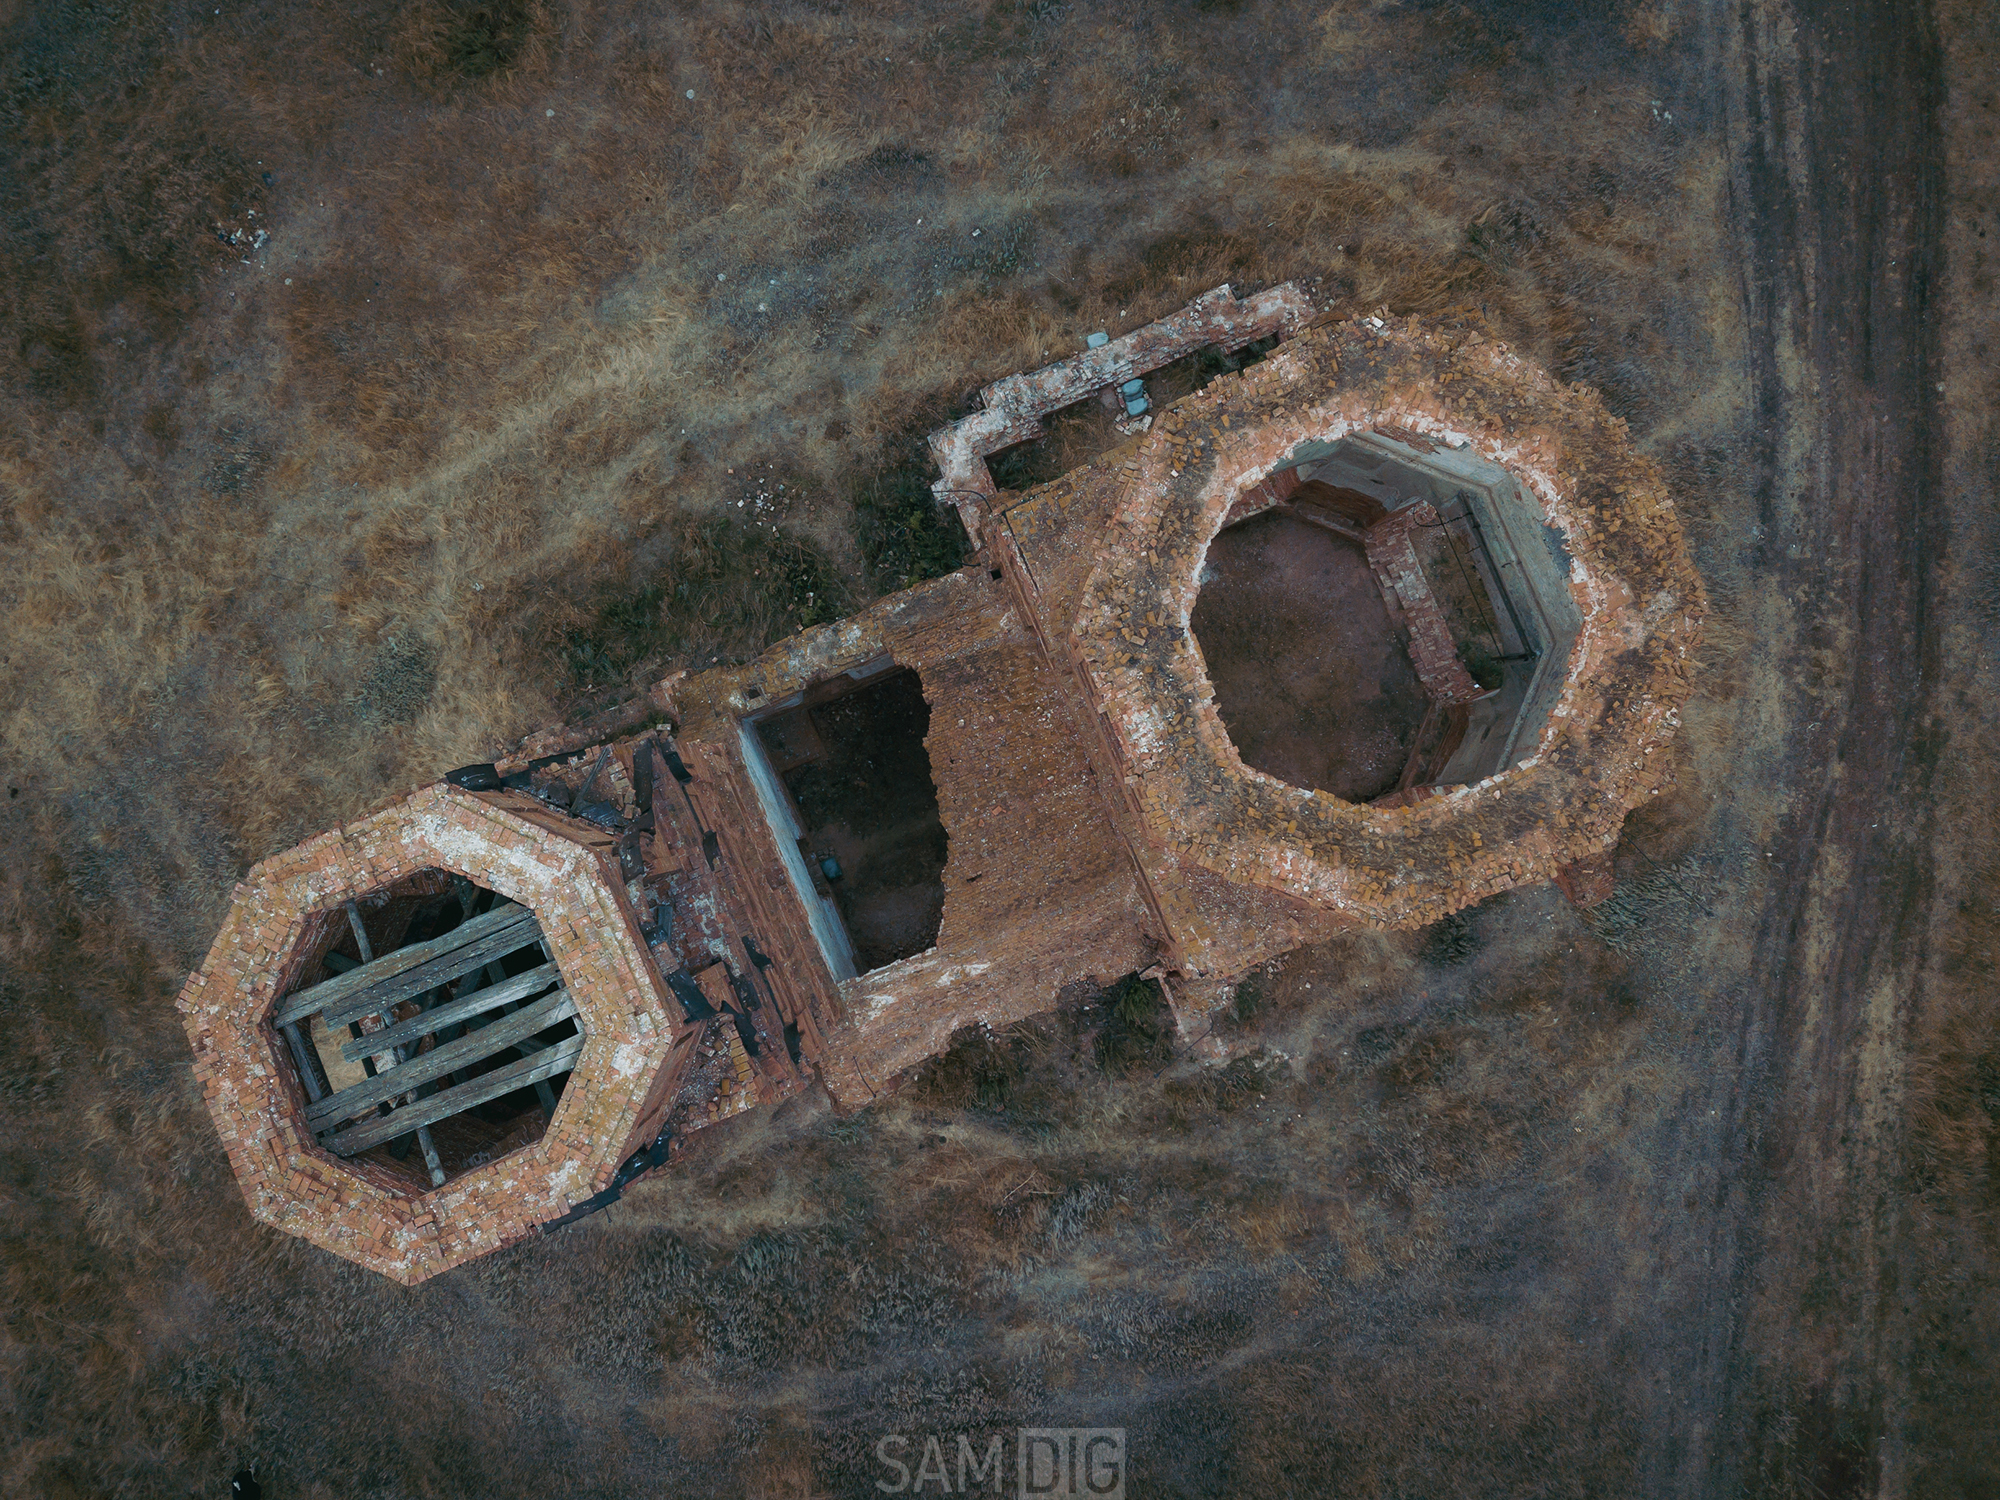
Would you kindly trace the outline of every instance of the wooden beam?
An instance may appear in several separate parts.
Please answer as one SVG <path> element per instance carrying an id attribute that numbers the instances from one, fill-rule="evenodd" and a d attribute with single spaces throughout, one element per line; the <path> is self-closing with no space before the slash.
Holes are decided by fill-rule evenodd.
<path id="1" fill-rule="evenodd" d="M 415 1125 L 430 1125 L 522 1088 L 571 1071 L 587 1040 L 579 1034 L 538 1055 L 512 1063 L 460 1086 L 442 1091 L 384 1116 L 372 1115 L 341 1132 L 324 1137 L 322 1144 L 339 1155 L 350 1156 L 410 1132 Z"/>
<path id="2" fill-rule="evenodd" d="M 415 1133 L 424 1156 L 433 1186 L 442 1186 L 446 1180 L 446 1176 L 427 1125 L 420 1125 Z"/>
<path id="3" fill-rule="evenodd" d="M 513 1046 L 517 1040 L 577 1014 L 575 1003 L 565 990 L 558 990 L 542 1000 L 464 1038 L 433 1050 L 307 1107 L 307 1123 L 320 1131 L 411 1091 L 423 1083 Z"/>
<path id="4" fill-rule="evenodd" d="M 535 939 L 524 935 L 517 942 L 492 950 L 487 947 L 524 928 L 538 932 L 531 909 L 511 904 L 475 918 L 437 938 L 401 949 L 288 996 L 273 1023 L 281 1026 L 318 1012 L 327 1011 L 329 1024 L 335 1026 L 421 993 L 477 964 Z M 380 999 L 375 992 L 399 991 L 396 999 Z M 463 954 L 469 961 L 451 966 Z M 478 949 L 477 960 L 470 959 L 471 949 Z"/>
<path id="5" fill-rule="evenodd" d="M 351 1061 L 386 1050 L 384 1044 L 401 1046 L 466 1019 L 523 998 L 562 981 L 558 967 L 551 962 L 487 988 L 480 988 L 412 1018 L 341 1046 L 342 1060 Z"/>
<path id="6" fill-rule="evenodd" d="M 345 909 L 361 960 L 365 964 L 371 961 L 374 957 L 370 941 L 355 901 L 350 900 L 345 903 Z"/>
<path id="7" fill-rule="evenodd" d="M 1329 531 L 1358 544 L 1365 545 L 1367 539 L 1364 531 L 1312 509 L 1282 502 L 1275 509 L 1282 510 L 1302 521 Z"/>
<path id="8" fill-rule="evenodd" d="M 540 1103 L 546 1115 L 552 1118 L 557 1104 L 556 1095 L 547 1081 L 535 1081 L 534 1086 Z M 536 1036 L 531 1035 L 517 1040 L 514 1045 L 526 1056 L 539 1052 L 557 1044 L 545 1043 Z M 454 1082 L 459 1081 L 454 1073 Z"/>
<path id="9" fill-rule="evenodd" d="M 313 1059 L 310 1054 L 310 1045 L 300 1033 L 297 1024 L 293 1023 L 282 1028 L 293 1055 L 297 1071 L 309 1103 L 317 1103 L 325 1094 Z"/>
<path id="10" fill-rule="evenodd" d="M 528 920 L 494 930 L 466 947 L 444 955 L 414 969 L 385 980 L 329 1010 L 328 1019 L 336 1025 L 379 1014 L 392 1025 L 394 1007 L 443 986 L 459 976 L 534 943 L 539 930 L 531 915 Z"/>
<path id="11" fill-rule="evenodd" d="M 534 1085 L 540 1103 L 546 1116 L 552 1119 L 557 1105 L 557 1097 L 548 1081 L 537 1081 Z M 525 1057 L 534 1055 L 557 1045 L 544 1042 L 538 1037 L 530 1036 L 519 1040 L 515 1045 Z"/>

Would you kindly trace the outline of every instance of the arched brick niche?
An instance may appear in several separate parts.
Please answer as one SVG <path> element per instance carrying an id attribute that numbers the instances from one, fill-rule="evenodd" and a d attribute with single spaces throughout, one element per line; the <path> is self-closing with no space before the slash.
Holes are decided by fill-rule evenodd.
<path id="1" fill-rule="evenodd" d="M 179 997 L 206 1099 L 252 1212 L 264 1221 L 408 1283 L 527 1235 L 607 1184 L 622 1161 L 656 1132 L 665 1104 L 653 1096 L 681 1021 L 663 993 L 622 886 L 615 849 L 600 832 L 518 792 L 474 793 L 436 784 L 260 864 L 238 886 L 217 943 Z M 437 1152 L 393 1148 L 416 1137 L 418 1120 L 445 1139 Z M 367 1041 L 354 1038 L 350 1023 L 366 1019 Z M 439 1111 L 457 1091 L 463 1107 Z"/>
<path id="2" fill-rule="evenodd" d="M 1658 788 L 1689 680 L 1704 599 L 1661 477 L 1591 392 L 1561 385 L 1496 344 L 1379 318 L 1310 330 L 1240 376 L 1222 379 L 1167 412 L 1134 455 L 1069 641 L 1103 708 L 1112 746 L 1147 838 L 1234 881 L 1274 888 L 1368 922 L 1415 926 L 1524 881 L 1543 879 L 1613 843 L 1626 812 Z M 1532 634 L 1535 646 L 1480 684 L 1462 659 L 1429 662 L 1439 695 L 1487 708 L 1478 753 L 1424 781 L 1366 805 L 1249 765 L 1229 734 L 1192 621 L 1212 541 L 1227 527 L 1295 499 L 1324 470 L 1353 496 L 1346 514 L 1319 495 L 1334 522 L 1366 539 L 1401 517 L 1431 525 L 1454 503 L 1492 528 L 1511 528 L 1505 560 L 1520 573 L 1514 639 Z M 1405 475 L 1372 495 L 1356 478 L 1371 460 Z"/>

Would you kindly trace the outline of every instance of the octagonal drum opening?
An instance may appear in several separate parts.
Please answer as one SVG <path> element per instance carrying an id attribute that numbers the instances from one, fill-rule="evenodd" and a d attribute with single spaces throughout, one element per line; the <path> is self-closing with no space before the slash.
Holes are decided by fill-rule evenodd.
<path id="1" fill-rule="evenodd" d="M 310 919 L 302 933 L 297 985 L 274 1007 L 275 1051 L 303 1100 L 305 1125 L 322 1148 L 341 1158 L 371 1160 L 419 1194 L 541 1139 L 585 1040 L 582 1024 L 532 911 L 456 873 L 428 868 Z"/>
<path id="2" fill-rule="evenodd" d="M 1453 448 L 1413 434 L 1375 430 L 1298 446 L 1237 503 L 1209 548 L 1190 621 L 1230 740 L 1247 767 L 1345 801 L 1394 806 L 1507 770 L 1534 752 L 1558 695 L 1581 620 L 1569 586 L 1571 559 L 1537 500 L 1507 469 L 1467 448 Z"/>

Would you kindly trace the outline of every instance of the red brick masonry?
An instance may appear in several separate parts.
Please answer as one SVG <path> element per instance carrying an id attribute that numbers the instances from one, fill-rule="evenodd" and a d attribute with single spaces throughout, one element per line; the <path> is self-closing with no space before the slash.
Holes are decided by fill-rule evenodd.
<path id="1" fill-rule="evenodd" d="M 415 791 L 388 807 L 263 862 L 248 872 L 204 966 L 188 980 L 178 1002 L 193 1045 L 196 1072 L 252 1214 L 266 1222 L 408 1284 L 510 1242 L 601 1189 L 636 1145 L 642 1107 L 682 1024 L 647 957 L 608 843 L 601 834 L 517 793 L 473 794 L 440 784 Z M 314 918 L 424 868 L 456 871 L 533 909 L 589 1039 L 543 1139 L 425 1193 L 370 1162 L 337 1158 L 319 1147 L 303 1122 L 304 1100 L 269 1016 L 302 970 Z"/>
<path id="2" fill-rule="evenodd" d="M 967 1025 L 1001 1026 L 1133 970 L 1160 974 L 1187 1020 L 1221 985 L 1278 952 L 1356 925 L 1418 926 L 1515 884 L 1559 878 L 1577 900 L 1602 900 L 1623 816 L 1664 782 L 1704 601 L 1661 478 L 1590 391 L 1558 385 L 1473 327 L 1368 318 L 1304 329 L 1304 294 L 1288 286 L 1239 305 L 1224 290 L 1094 356 L 989 388 L 990 408 L 934 442 L 980 551 L 966 568 L 789 639 L 747 664 L 675 676 L 589 725 L 535 735 L 500 766 L 609 747 L 644 873 L 628 887 L 611 837 L 523 793 L 474 794 L 434 785 L 256 866 L 244 881 L 208 960 L 181 994 L 199 1078 L 254 1215 L 407 1283 L 517 1239 L 590 1195 L 673 1113 L 683 1131 L 819 1080 L 845 1105 L 866 1103 Z M 1512 472 L 1560 538 L 1581 626 L 1547 728 L 1518 765 L 1473 784 L 1359 806 L 1248 769 L 1228 739 L 1188 624 L 1209 542 L 1228 520 L 1273 501 L 1304 452 L 1367 429 L 1478 454 Z M 432 1192 L 367 1160 L 340 1161 L 316 1146 L 269 1015 L 329 935 L 340 904 L 427 867 L 459 872 L 534 909 L 589 1039 L 545 1137 Z M 926 744 L 949 845 L 937 946 L 874 972 L 839 980 L 826 964 L 745 762 L 743 719 L 790 693 L 886 658 L 918 672 L 932 714 Z M 1048 400 L 1203 336 L 1240 342 L 1266 326 L 1296 335 L 1264 360 L 1174 405 L 1146 434 L 1027 494 L 995 493 L 978 455 L 1031 425 Z M 1377 527 L 1369 556 L 1399 602 L 1426 685 L 1447 702 L 1476 695 L 1407 544 L 1407 512 Z M 686 968 L 725 1022 L 686 1024 L 659 968 Z M 638 922 L 659 901 L 672 911 L 674 938 L 649 951 Z M 650 809 L 632 794 L 653 767 Z"/>

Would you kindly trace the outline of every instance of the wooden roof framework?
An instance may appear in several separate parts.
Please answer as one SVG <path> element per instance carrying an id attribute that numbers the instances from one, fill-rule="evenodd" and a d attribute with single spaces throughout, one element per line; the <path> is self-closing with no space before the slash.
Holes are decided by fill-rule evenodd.
<path id="1" fill-rule="evenodd" d="M 400 1156 L 414 1137 L 436 1187 L 448 1177 L 429 1127 L 532 1085 L 546 1118 L 555 1113 L 556 1080 L 573 1069 L 586 1041 L 580 1017 L 531 910 L 481 890 L 468 896 L 467 919 L 441 935 L 375 956 L 359 907 L 350 901 L 345 910 L 361 961 L 331 952 L 323 965 L 332 974 L 283 998 L 272 1020 L 286 1039 L 307 1097 L 306 1121 L 323 1147 L 346 1158 L 386 1143 Z M 323 1056 L 307 1034 L 314 1016 L 326 1033 L 345 1028 L 351 1039 L 339 1044 L 340 1060 L 363 1065 L 364 1080 L 336 1089 L 330 1086 Z M 522 953 L 541 961 L 510 976 L 505 961 Z"/>

